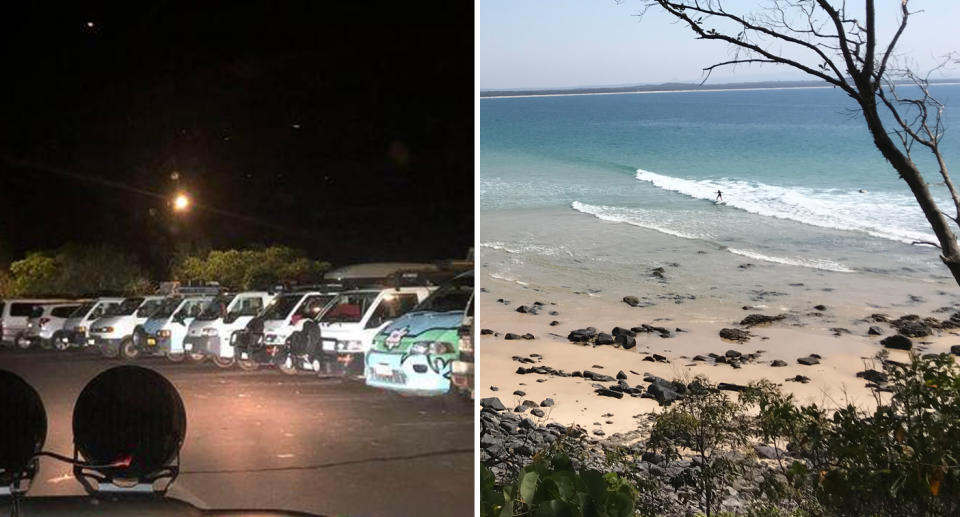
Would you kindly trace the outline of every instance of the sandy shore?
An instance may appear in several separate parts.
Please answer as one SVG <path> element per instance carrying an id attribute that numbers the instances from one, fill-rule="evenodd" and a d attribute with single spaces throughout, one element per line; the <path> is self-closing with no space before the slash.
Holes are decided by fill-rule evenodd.
<path id="1" fill-rule="evenodd" d="M 894 318 L 910 313 L 946 319 L 950 313 L 931 314 L 932 307 L 949 299 L 931 301 L 923 306 L 881 311 L 868 304 L 843 304 L 845 311 L 818 311 L 808 306 L 779 306 L 747 311 L 734 304 L 719 304 L 714 307 L 715 318 L 703 318 L 705 307 L 699 306 L 695 317 L 686 317 L 687 310 L 681 305 L 666 304 L 638 309 L 605 297 L 572 294 L 568 291 L 546 290 L 494 278 L 481 272 L 478 285 L 485 290 L 478 293 L 479 327 L 500 334 L 478 336 L 478 398 L 497 396 L 510 408 L 528 399 L 538 403 L 551 397 L 556 405 L 547 408 L 541 423 L 577 424 L 591 431 L 601 431 L 607 436 L 637 429 L 637 419 L 660 409 L 655 400 L 627 396 L 619 400 L 594 394 L 594 381 L 581 378 L 516 373 L 517 368 L 543 365 L 568 372 L 588 370 L 612 376 L 623 370 L 630 385 L 644 387 L 643 374 L 648 373 L 669 379 L 689 379 L 702 374 L 714 382 L 744 384 L 764 378 L 778 383 L 801 401 L 834 406 L 852 403 L 865 408 L 873 405 L 873 395 L 856 373 L 869 367 L 883 337 L 897 333 L 889 325 L 863 319 L 875 312 L 885 312 Z M 571 343 L 566 337 L 571 330 L 592 326 L 608 334 L 614 326 L 630 328 L 644 323 L 669 328 L 674 336 L 665 339 L 654 333 L 637 335 L 637 347 L 629 351 L 611 346 L 587 346 Z M 719 338 L 718 331 L 725 327 L 737 327 L 738 320 L 752 313 L 785 314 L 787 318 L 769 325 L 749 329 L 754 337 L 742 344 Z M 730 349 L 746 354 L 762 350 L 760 358 L 737 369 L 725 364 L 713 365 L 690 360 L 696 355 L 723 354 Z M 960 341 L 956 331 L 944 331 L 940 335 L 914 339 L 917 352 L 944 352 Z M 516 307 L 538 301 L 546 304 L 537 316 L 516 312 Z M 797 358 L 812 354 L 823 356 L 819 365 L 807 366 L 797 364 Z M 505 340 L 504 333 L 533 334 L 534 340 Z M 667 356 L 669 364 L 642 360 L 653 353 Z M 907 352 L 890 349 L 891 359 L 908 360 Z M 884 336 L 867 335 L 870 324 L 882 327 Z M 798 374 L 810 378 L 810 383 L 786 382 Z M 771 367 L 771 360 L 784 360 L 789 366 Z M 531 358 L 535 363 L 520 363 L 519 357 Z M 849 330 L 836 335 L 832 329 L 840 327 Z M 515 390 L 525 392 L 524 397 L 513 395 Z"/>

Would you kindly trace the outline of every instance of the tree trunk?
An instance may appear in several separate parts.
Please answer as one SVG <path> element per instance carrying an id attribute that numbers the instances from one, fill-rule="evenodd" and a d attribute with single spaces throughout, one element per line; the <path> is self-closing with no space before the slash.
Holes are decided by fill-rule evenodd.
<path id="1" fill-rule="evenodd" d="M 941 245 L 941 259 L 951 272 L 956 282 L 960 286 L 960 246 L 946 219 L 937 206 L 922 175 L 910 158 L 906 156 L 889 136 L 878 113 L 876 100 L 872 93 L 866 93 L 864 88 L 860 88 L 862 98 L 856 99 L 863 110 L 866 121 L 877 148 L 905 181 L 910 188 Z"/>

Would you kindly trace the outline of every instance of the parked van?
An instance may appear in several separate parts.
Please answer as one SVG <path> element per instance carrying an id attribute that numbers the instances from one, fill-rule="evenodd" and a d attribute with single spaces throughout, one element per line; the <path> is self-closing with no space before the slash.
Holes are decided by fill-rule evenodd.
<path id="1" fill-rule="evenodd" d="M 133 330 L 136 326 L 145 322 L 162 304 L 165 297 L 161 295 L 127 297 L 123 302 L 106 311 L 103 316 L 92 323 L 88 335 L 87 342 L 88 346 L 97 346 L 105 357 L 114 358 L 118 356 L 122 346 L 126 346 L 132 339 Z"/>
<path id="2" fill-rule="evenodd" d="M 337 291 L 307 291 L 282 294 L 278 295 L 260 316 L 252 319 L 243 331 L 234 333 L 230 338 L 239 355 L 238 359 L 243 369 L 254 369 L 260 364 L 275 364 L 285 373 L 296 373 L 296 365 L 289 352 L 289 338 L 294 332 L 303 331 L 310 335 L 315 334 L 316 319 L 337 295 Z"/>
<path id="3" fill-rule="evenodd" d="M 423 395 L 434 395 L 446 393 L 451 387 L 451 363 L 460 358 L 459 336 L 466 312 L 472 302 L 474 278 L 472 271 L 460 275 L 442 286 L 409 312 L 383 327 L 372 340 L 372 349 L 366 354 L 364 371 L 366 384 L 377 387 Z"/>
<path id="4" fill-rule="evenodd" d="M 18 340 L 18 347 L 23 348 L 37 347 L 50 348 L 53 342 L 54 333 L 62 329 L 64 324 L 73 312 L 80 306 L 76 303 L 68 303 L 64 304 L 46 304 L 34 306 L 33 314 L 28 320 L 27 329 Z"/>
<path id="5" fill-rule="evenodd" d="M 188 327 L 201 312 L 214 300 L 214 296 L 186 296 L 174 295 L 164 299 L 159 308 L 153 312 L 147 320 L 134 328 L 132 340 L 125 342 L 120 354 L 129 359 L 135 358 L 141 353 L 164 356 L 176 362 L 181 361 L 184 357 L 184 348 L 183 343 L 186 336 Z M 197 359 L 201 360 L 205 357 L 201 355 Z"/>
<path id="6" fill-rule="evenodd" d="M 476 343 L 474 329 L 473 309 L 475 304 L 475 298 L 472 298 L 465 312 L 459 332 L 459 358 L 452 363 L 451 368 L 452 372 L 451 379 L 451 384 L 464 395 L 473 400 L 475 388 L 475 378 L 474 371 L 475 359 L 474 344 Z"/>
<path id="7" fill-rule="evenodd" d="M 0 342 L 4 345 L 16 345 L 20 336 L 27 330 L 28 320 L 33 313 L 34 306 L 48 303 L 67 302 L 70 300 L 52 299 L 7 299 L 0 301 Z"/>
<path id="8" fill-rule="evenodd" d="M 231 336 L 236 332 L 244 329 L 251 319 L 260 314 L 275 298 L 276 294 L 263 291 L 249 291 L 231 295 L 224 295 L 217 298 L 189 325 L 184 343 L 185 352 L 192 354 L 202 354 L 209 357 L 217 366 L 228 368 L 236 362 L 236 354 L 231 342 Z M 245 361 L 242 366 L 256 368 L 258 364 Z"/>
<path id="9" fill-rule="evenodd" d="M 332 302 L 330 308 L 319 318 L 321 349 L 321 357 L 318 362 L 320 373 L 327 374 L 364 376 L 364 355 L 371 348 L 374 336 L 393 321 L 407 313 L 428 297 L 435 287 L 421 286 L 405 286 L 376 289 L 358 289 L 342 293 Z"/>
<path id="10" fill-rule="evenodd" d="M 120 297 L 102 297 L 92 301 L 86 302 L 79 306 L 64 323 L 63 328 L 54 334 L 54 346 L 59 350 L 65 350 L 71 347 L 84 347 L 87 342 L 87 334 L 91 324 L 104 315 L 106 311 L 118 305 L 124 300 Z"/>

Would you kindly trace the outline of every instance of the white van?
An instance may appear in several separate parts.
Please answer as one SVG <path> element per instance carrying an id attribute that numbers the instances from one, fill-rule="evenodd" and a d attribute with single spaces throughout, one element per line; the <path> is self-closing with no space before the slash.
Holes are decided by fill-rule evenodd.
<path id="1" fill-rule="evenodd" d="M 70 300 L 54 299 L 8 299 L 0 301 L 0 344 L 7 345 L 13 345 L 17 344 L 19 338 L 27 329 L 28 320 L 33 313 L 34 306 L 50 303 L 67 302 Z"/>
<path id="2" fill-rule="evenodd" d="M 238 360 L 243 369 L 255 369 L 260 364 L 276 364 L 286 373 L 296 373 L 296 368 L 288 360 L 288 339 L 295 332 L 304 330 L 304 325 L 314 321 L 337 295 L 336 291 L 305 291 L 281 294 L 277 296 L 261 315 L 249 323 L 243 332 L 236 332 L 231 337 L 231 342 L 240 354 Z"/>
<path id="3" fill-rule="evenodd" d="M 98 347 L 105 357 L 114 358 L 119 355 L 122 344 L 132 340 L 133 331 L 136 326 L 145 322 L 161 305 L 166 296 L 160 295 L 127 297 L 123 302 L 105 312 L 103 317 L 91 323 L 86 345 Z"/>
<path id="4" fill-rule="evenodd" d="M 187 353 L 209 356 L 216 365 L 226 369 L 236 362 L 234 350 L 230 339 L 234 332 L 244 329 L 251 319 L 261 313 L 275 298 L 276 294 L 263 291 L 247 291 L 234 295 L 217 297 L 189 326 L 184 341 L 184 348 Z M 248 361 L 241 366 L 251 366 Z M 258 366 L 254 362 L 252 367 Z"/>
<path id="5" fill-rule="evenodd" d="M 83 303 L 64 323 L 63 328 L 54 334 L 54 346 L 59 350 L 65 350 L 71 347 L 84 347 L 87 342 L 87 332 L 93 322 L 102 317 L 107 310 L 122 303 L 123 297 L 102 297 L 92 301 Z"/>
<path id="6" fill-rule="evenodd" d="M 27 348 L 39 346 L 43 348 L 50 348 L 53 342 L 54 334 L 62 329 L 65 323 L 72 314 L 80 305 L 76 303 L 69 304 L 51 304 L 35 305 L 32 316 L 28 319 L 27 330 L 20 336 L 17 343 L 20 348 Z"/>
<path id="7" fill-rule="evenodd" d="M 184 350 L 183 341 L 187 334 L 188 327 L 201 312 L 215 300 L 213 296 L 182 296 L 176 295 L 164 299 L 160 307 L 143 323 L 136 326 L 133 332 L 133 339 L 125 343 L 121 350 L 121 354 L 128 359 L 136 358 L 141 352 L 152 355 L 162 355 L 175 362 L 181 361 L 184 357 Z"/>
<path id="8" fill-rule="evenodd" d="M 321 368 L 319 373 L 362 376 L 364 372 L 364 354 L 371 349 L 374 336 L 392 321 L 410 311 L 428 296 L 437 287 L 417 286 L 407 286 L 376 289 L 359 289 L 341 293 L 331 304 L 329 309 L 319 318 L 322 354 L 319 361 L 311 362 L 312 369 Z"/>

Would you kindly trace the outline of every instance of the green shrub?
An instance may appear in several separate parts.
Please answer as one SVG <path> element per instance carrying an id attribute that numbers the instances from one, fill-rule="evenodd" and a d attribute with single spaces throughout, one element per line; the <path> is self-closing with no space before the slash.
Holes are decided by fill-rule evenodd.
<path id="1" fill-rule="evenodd" d="M 481 517 L 510 517 L 519 516 L 542 517 L 634 517 L 635 490 L 615 473 L 603 473 L 590 469 L 576 470 L 570 458 L 563 454 L 556 454 L 548 459 L 538 458 L 522 469 L 516 479 L 501 486 L 497 486 L 493 473 L 484 466 L 481 470 Z"/>

